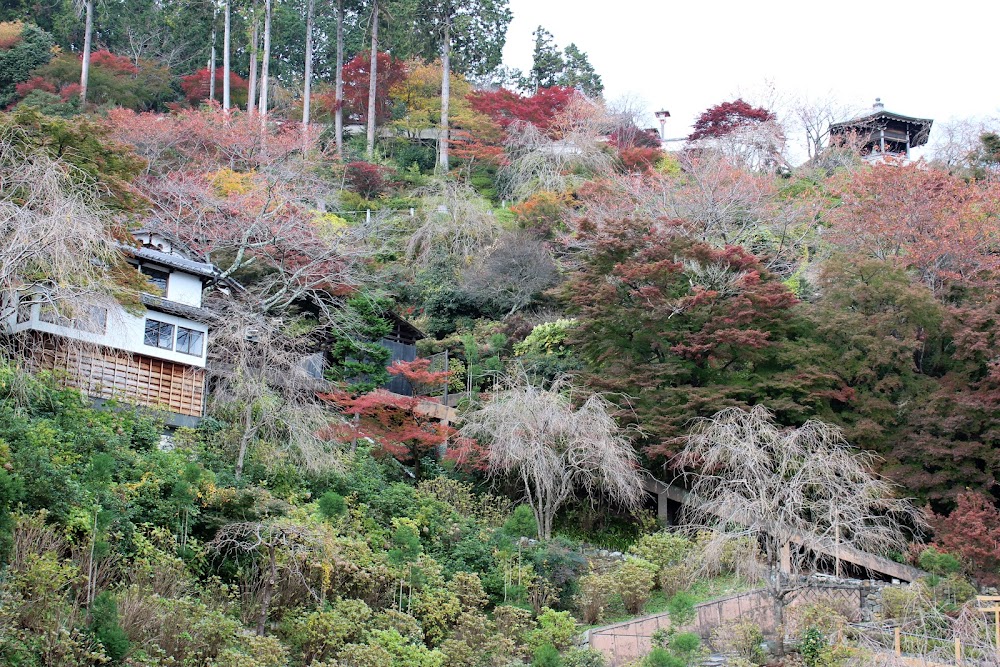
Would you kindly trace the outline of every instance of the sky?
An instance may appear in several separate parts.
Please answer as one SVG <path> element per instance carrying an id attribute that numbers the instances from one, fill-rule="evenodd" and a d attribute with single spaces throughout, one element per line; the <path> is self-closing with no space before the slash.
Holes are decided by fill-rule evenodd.
<path id="1" fill-rule="evenodd" d="M 605 99 L 611 102 L 629 97 L 648 111 L 647 127 L 659 127 L 651 112 L 663 108 L 672 112 L 664 130 L 667 138 L 687 135 L 695 118 L 707 108 L 742 94 L 749 100 L 763 101 L 769 88 L 787 99 L 833 97 L 849 110 L 866 111 L 879 96 L 889 111 L 935 120 L 936 125 L 953 119 L 1000 117 L 1000 58 L 996 48 L 1000 14 L 1000 3 L 995 0 L 954 0 L 934 4 L 920 0 L 890 3 L 855 0 L 764 0 L 750 1 L 710 0 L 509 0 L 513 16 L 504 53 L 505 64 L 527 71 L 532 66 L 533 31 L 540 25 L 549 30 L 560 49 L 573 42 L 586 53 L 605 84 Z"/>

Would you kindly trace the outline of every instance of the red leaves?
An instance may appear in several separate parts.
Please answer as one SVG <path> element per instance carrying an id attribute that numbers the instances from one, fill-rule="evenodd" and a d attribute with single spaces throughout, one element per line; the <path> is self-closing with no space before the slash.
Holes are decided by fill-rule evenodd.
<path id="1" fill-rule="evenodd" d="M 1000 530 L 1000 513 L 990 498 L 980 493 L 966 492 L 958 495 L 956 508 L 947 516 L 933 515 L 931 522 L 935 531 L 935 542 L 946 550 L 960 557 L 968 569 L 969 573 L 984 585 L 997 585 L 1000 581 L 1000 546 L 997 541 Z"/>
<path id="2" fill-rule="evenodd" d="M 709 108 L 699 116 L 694 125 L 694 130 L 688 139 L 692 141 L 704 138 L 715 138 L 723 136 L 741 128 L 761 124 L 775 119 L 775 115 L 768 110 L 760 107 L 754 107 L 741 99 L 730 102 L 725 102 Z"/>
<path id="3" fill-rule="evenodd" d="M 917 271 L 924 282 L 937 293 L 950 283 L 973 285 L 992 284 L 1000 263 L 995 249 L 1000 237 L 1000 188 L 965 181 L 920 164 L 909 165 L 881 164 L 851 174 L 838 189 L 842 204 L 830 212 L 835 241 L 852 250 Z"/>
<path id="4" fill-rule="evenodd" d="M 361 123 L 367 122 L 370 75 L 370 50 L 359 54 L 343 65 L 343 105 L 345 118 L 352 122 Z M 406 75 L 405 63 L 381 51 L 377 56 L 376 97 L 376 123 L 382 123 L 389 119 L 391 112 L 391 101 L 389 97 L 389 90 L 403 81 Z M 316 105 L 328 111 L 332 116 L 336 111 L 335 91 L 331 91 L 316 96 Z"/>
<path id="5" fill-rule="evenodd" d="M 367 199 L 371 199 L 383 193 L 387 187 L 386 176 L 392 170 L 383 166 L 361 161 L 346 164 L 346 178 L 352 190 Z"/>
<path id="6" fill-rule="evenodd" d="M 181 77 L 181 87 L 189 104 L 196 105 L 208 100 L 211 87 L 211 74 L 208 68 L 204 68 L 189 75 Z M 230 72 L 230 83 L 231 95 L 238 96 L 245 101 L 248 90 L 248 82 L 234 72 Z M 223 69 L 215 68 L 215 91 L 216 99 L 222 101 L 222 88 L 224 80 L 224 73 Z"/>
<path id="7" fill-rule="evenodd" d="M 458 436 L 457 430 L 433 416 L 428 409 L 434 403 L 433 399 L 403 396 L 380 389 L 355 397 L 341 391 L 319 396 L 338 406 L 349 421 L 355 414 L 359 420 L 332 425 L 330 434 L 343 440 L 351 440 L 361 437 L 369 438 L 376 442 L 381 451 L 396 458 L 402 463 L 417 464 L 422 457 L 433 453 L 438 446 L 447 443 L 449 448 L 447 458 L 466 468 L 480 468 L 486 465 L 485 453 L 475 441 Z M 430 359 L 417 359 L 410 362 L 397 361 L 388 369 L 391 374 L 403 376 L 419 391 L 440 389 L 450 372 L 430 371 Z"/>
<path id="8" fill-rule="evenodd" d="M 55 94 L 57 91 L 55 85 L 39 76 L 34 76 L 24 82 L 20 83 L 15 86 L 16 93 L 18 98 L 22 98 L 34 90 L 40 90 Z"/>
<path id="9" fill-rule="evenodd" d="M 577 93 L 573 88 L 555 86 L 547 88 L 541 88 L 532 96 L 526 97 L 502 88 L 495 91 L 477 91 L 470 94 L 468 99 L 474 110 L 489 117 L 504 129 L 518 121 L 531 123 L 543 131 L 549 129 L 559 113 L 567 107 L 569 103 Z"/>
<path id="10" fill-rule="evenodd" d="M 128 57 L 113 54 L 105 48 L 91 53 L 90 64 L 93 67 L 100 67 L 110 71 L 116 74 L 127 75 L 134 75 L 138 73 L 138 69 Z M 80 57 L 82 61 L 82 53 Z"/>

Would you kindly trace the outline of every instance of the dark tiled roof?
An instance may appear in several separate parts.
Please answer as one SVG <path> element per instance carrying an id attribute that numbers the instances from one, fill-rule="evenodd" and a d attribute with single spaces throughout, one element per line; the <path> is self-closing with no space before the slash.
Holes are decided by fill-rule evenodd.
<path id="1" fill-rule="evenodd" d="M 141 300 L 144 305 L 151 309 L 204 323 L 208 322 L 211 316 L 206 309 L 183 304 L 147 294 L 141 294 Z"/>
<path id="2" fill-rule="evenodd" d="M 214 265 L 190 260 L 175 254 L 167 253 L 152 249 L 132 246 L 124 244 L 119 244 L 119 248 L 126 254 L 135 258 L 152 262 L 206 278 L 215 278 L 219 276 L 219 271 Z"/>

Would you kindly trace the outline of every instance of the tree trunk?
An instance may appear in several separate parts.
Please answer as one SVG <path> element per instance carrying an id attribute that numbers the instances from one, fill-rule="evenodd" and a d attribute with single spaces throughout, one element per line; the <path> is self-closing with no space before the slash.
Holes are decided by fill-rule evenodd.
<path id="1" fill-rule="evenodd" d="M 249 84 L 247 110 L 248 114 L 254 114 L 256 104 L 257 80 L 257 64 L 259 33 L 259 23 L 255 14 L 253 19 L 250 55 L 250 63 Z"/>
<path id="2" fill-rule="evenodd" d="M 231 104 L 231 85 L 230 74 L 231 64 L 230 60 L 231 40 L 231 0 L 225 0 L 224 11 L 224 42 L 223 47 L 224 51 L 223 56 L 223 82 L 222 105 L 224 110 L 229 111 Z"/>
<path id="3" fill-rule="evenodd" d="M 257 625 L 256 631 L 258 636 L 263 636 L 266 630 L 269 608 L 277 578 L 276 563 L 276 547 L 272 544 L 268 545 L 269 561 L 269 569 L 262 594 L 261 605 L 261 610 Z"/>
<path id="4" fill-rule="evenodd" d="M 312 52 L 312 36 L 315 5 L 315 0 L 308 0 L 307 5 L 305 52 L 304 79 L 303 108 L 303 116 L 302 120 L 303 128 L 303 146 L 305 147 L 308 140 L 308 131 L 310 119 L 311 87 L 313 53 Z"/>
<path id="5" fill-rule="evenodd" d="M 450 88 L 450 53 L 451 49 L 450 36 L 450 20 L 445 23 L 442 44 L 442 79 L 440 132 L 439 137 L 439 166 L 442 176 L 449 172 L 449 154 L 448 147 Z"/>
<path id="6" fill-rule="evenodd" d="M 263 59 L 261 73 L 259 112 L 261 119 L 262 128 L 266 128 L 268 100 L 268 88 L 271 32 L 271 18 L 272 0 L 265 0 L 264 32 L 263 39 Z"/>
<path id="7" fill-rule="evenodd" d="M 243 470 L 251 436 L 252 416 L 252 405 L 248 404 L 244 412 L 244 427 L 243 434 L 240 439 L 240 444 L 234 474 L 237 481 L 241 479 Z"/>
<path id="8" fill-rule="evenodd" d="M 338 157 L 342 157 L 343 151 L 343 79 L 344 37 L 343 33 L 344 15 L 344 9 L 343 0 L 338 0 L 336 38 L 337 42 L 336 51 L 335 116 L 335 133 L 336 149 Z"/>
<path id="9" fill-rule="evenodd" d="M 373 0 L 371 38 L 371 50 L 369 75 L 370 79 L 369 85 L 366 152 L 369 162 L 374 158 L 376 111 L 376 100 L 378 67 L 377 63 L 378 47 L 378 18 L 379 4 L 378 0 Z"/>
<path id="10" fill-rule="evenodd" d="M 216 41 L 217 33 L 214 27 L 216 20 L 216 16 L 213 14 L 213 28 L 211 36 L 211 46 L 209 66 L 209 101 L 215 101 L 216 64 Z"/>
<path id="11" fill-rule="evenodd" d="M 85 105 L 87 101 L 92 41 L 93 20 L 94 8 L 94 0 L 87 0 L 85 7 L 85 35 L 83 53 L 82 55 L 81 84 L 81 107 Z"/>

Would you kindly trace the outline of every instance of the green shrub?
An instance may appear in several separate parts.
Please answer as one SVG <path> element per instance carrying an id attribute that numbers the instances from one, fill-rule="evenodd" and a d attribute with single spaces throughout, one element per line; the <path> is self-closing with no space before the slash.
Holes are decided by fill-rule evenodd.
<path id="1" fill-rule="evenodd" d="M 820 667 L 820 657 L 826 646 L 826 640 L 821 630 L 815 626 L 811 626 L 806 629 L 799 646 L 799 651 L 802 657 L 806 667 Z"/>
<path id="2" fill-rule="evenodd" d="M 558 650 L 551 644 L 546 644 L 537 648 L 534 652 L 532 663 L 532 667 L 563 667 L 563 662 Z"/>
<path id="3" fill-rule="evenodd" d="M 642 667 L 686 667 L 684 661 L 671 653 L 666 648 L 656 647 L 642 661 Z"/>
<path id="4" fill-rule="evenodd" d="M 699 657 L 701 652 L 701 641 L 698 635 L 694 633 L 680 633 L 671 636 L 667 649 L 675 656 L 680 659 L 685 666 L 694 664 Z"/>
<path id="5" fill-rule="evenodd" d="M 95 637 L 103 646 L 109 658 L 116 663 L 121 662 L 129 651 L 131 644 L 126 633 L 119 624 L 117 604 L 110 591 L 104 591 L 95 598 L 90 610 L 91 620 L 91 627 Z"/>
<path id="6" fill-rule="evenodd" d="M 563 667 L 606 667 L 606 661 L 603 654 L 593 649 L 577 648 L 571 648 L 563 657 L 562 663 Z"/>
<path id="7" fill-rule="evenodd" d="M 629 550 L 630 553 L 655 565 L 657 569 L 657 574 L 666 566 L 680 562 L 687 558 L 694 548 L 694 542 L 682 535 L 665 531 L 642 536 Z"/>
<path id="8" fill-rule="evenodd" d="M 679 628 L 688 625 L 694 620 L 696 615 L 695 604 L 695 598 L 691 593 L 682 592 L 676 594 L 670 598 L 667 604 L 667 610 L 669 614 L 672 626 Z"/>
<path id="9" fill-rule="evenodd" d="M 577 626 L 576 622 L 569 613 L 564 611 L 560 612 L 545 607 L 537 618 L 537 628 L 528 634 L 528 644 L 535 649 L 547 645 L 551 645 L 561 650 L 569 647 L 577 633 Z"/>
<path id="10" fill-rule="evenodd" d="M 613 577 L 608 574 L 591 573 L 580 578 L 578 585 L 577 606 L 585 624 L 596 624 L 601 620 L 610 599 L 615 591 L 616 583 Z"/>
<path id="11" fill-rule="evenodd" d="M 962 569 L 962 565 L 958 558 L 951 554 L 946 552 L 939 551 L 933 547 L 929 547 L 920 554 L 918 561 L 919 567 L 933 574 L 943 576 L 956 573 Z"/>
<path id="12" fill-rule="evenodd" d="M 642 559 L 632 558 L 622 563 L 615 575 L 618 585 L 618 591 L 621 596 L 623 604 L 628 612 L 636 615 L 641 614 L 648 600 L 655 581 L 654 576 L 656 566 Z"/>
<path id="13" fill-rule="evenodd" d="M 325 519 L 329 521 L 334 519 L 342 515 L 347 507 L 343 496 L 333 491 L 327 491 L 319 500 L 319 508 L 320 512 Z"/>
<path id="14" fill-rule="evenodd" d="M 516 507 L 510 517 L 503 525 L 503 531 L 507 534 L 514 538 L 525 537 L 534 538 L 538 536 L 537 522 L 533 512 L 530 506 L 522 504 Z"/>

